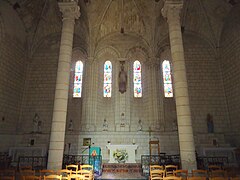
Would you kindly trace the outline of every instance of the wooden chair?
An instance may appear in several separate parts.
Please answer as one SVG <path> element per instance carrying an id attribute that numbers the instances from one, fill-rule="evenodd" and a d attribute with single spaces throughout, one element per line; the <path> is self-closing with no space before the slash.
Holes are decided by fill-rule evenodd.
<path id="1" fill-rule="evenodd" d="M 23 176 L 23 180 L 41 180 L 41 177 L 39 176 Z"/>
<path id="2" fill-rule="evenodd" d="M 84 165 L 80 165 L 80 170 L 89 170 L 93 171 L 93 165 L 90 165 L 86 164 Z"/>
<path id="3" fill-rule="evenodd" d="M 165 174 L 166 178 L 168 176 L 174 176 L 173 173 L 173 171 L 178 170 L 178 167 L 175 165 L 166 165 L 165 168 Z"/>
<path id="4" fill-rule="evenodd" d="M 181 178 L 186 180 L 188 176 L 188 170 L 174 170 L 173 173 L 173 175 L 179 177 L 183 177 Z"/>
<path id="5" fill-rule="evenodd" d="M 218 170 L 222 170 L 221 166 L 215 165 L 209 165 L 208 167 L 208 171 Z"/>
<path id="6" fill-rule="evenodd" d="M 210 177 L 209 180 L 228 180 L 228 177 Z"/>
<path id="7" fill-rule="evenodd" d="M 44 176 L 44 180 L 62 180 L 62 176 L 60 175 L 47 175 L 49 176 Z"/>
<path id="8" fill-rule="evenodd" d="M 64 169 L 60 170 L 58 170 L 57 173 L 58 175 L 62 175 L 62 180 L 68 180 L 68 176 L 71 176 L 72 172 L 72 170 Z"/>
<path id="9" fill-rule="evenodd" d="M 71 177 L 70 175 L 68 180 L 74 180 L 72 179 L 77 180 L 85 180 L 85 176 L 84 175 L 76 174 L 72 174 Z"/>
<path id="10" fill-rule="evenodd" d="M 155 179 L 163 179 L 163 178 L 165 175 L 165 170 L 153 169 L 155 170 L 151 170 L 150 177 L 149 178 L 150 180 Z"/>
<path id="11" fill-rule="evenodd" d="M 35 171 L 33 170 L 25 169 L 27 170 L 21 170 L 20 172 L 20 176 L 22 180 L 24 176 L 35 176 Z"/>
<path id="12" fill-rule="evenodd" d="M 80 170 L 87 170 L 91 171 L 92 175 L 92 180 L 94 180 L 94 172 L 93 165 L 90 165 L 86 164 L 84 165 L 80 165 Z"/>
<path id="13" fill-rule="evenodd" d="M 202 170 L 198 169 L 196 170 L 192 170 L 192 177 L 206 177 L 207 179 L 208 175 L 208 174 L 207 170 Z"/>
<path id="14" fill-rule="evenodd" d="M 240 180 L 240 177 L 230 177 L 230 180 Z"/>
<path id="15" fill-rule="evenodd" d="M 211 170 L 213 171 L 209 172 L 209 177 L 226 177 L 227 176 L 227 172 L 224 170 Z"/>
<path id="16" fill-rule="evenodd" d="M 44 169 L 40 170 L 40 176 L 43 177 L 49 175 L 55 174 L 55 171 L 53 170 Z"/>
<path id="17" fill-rule="evenodd" d="M 71 170 L 72 170 L 72 174 L 76 174 L 76 171 L 78 171 L 78 165 L 70 164 L 72 165 L 66 165 L 66 169 Z"/>
<path id="18" fill-rule="evenodd" d="M 182 180 L 182 178 L 181 177 L 173 176 L 169 176 L 167 177 L 163 177 L 163 180 Z"/>
<path id="19" fill-rule="evenodd" d="M 149 179 L 151 179 L 151 175 L 153 170 L 163 170 L 164 172 L 165 173 L 164 168 L 163 166 L 157 165 L 150 165 L 149 172 Z M 164 175 L 165 175 L 165 174 L 164 174 Z"/>
<path id="20" fill-rule="evenodd" d="M 0 170 L 0 179 L 3 179 L 6 180 L 4 179 L 9 180 L 15 180 L 15 177 L 16 173 L 14 169 L 6 169 L 4 170 Z"/>
<path id="21" fill-rule="evenodd" d="M 151 170 L 156 170 L 154 169 L 160 170 L 164 170 L 164 167 L 160 165 L 150 165 L 150 169 L 149 167 L 150 171 L 151 174 Z"/>
<path id="22" fill-rule="evenodd" d="M 85 179 L 92 180 L 93 178 L 93 172 L 91 170 L 87 170 L 83 169 L 84 170 L 78 170 L 76 174 L 84 175 Z"/>
<path id="23" fill-rule="evenodd" d="M 193 177 L 188 177 L 187 180 L 207 180 L 207 177 L 201 176 L 191 176 Z"/>

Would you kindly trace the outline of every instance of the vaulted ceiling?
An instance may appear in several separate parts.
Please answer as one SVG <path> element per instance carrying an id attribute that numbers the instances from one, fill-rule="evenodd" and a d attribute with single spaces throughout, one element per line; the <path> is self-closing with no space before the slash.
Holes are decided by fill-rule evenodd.
<path id="1" fill-rule="evenodd" d="M 164 3 L 164 0 L 79 0 L 79 5 L 81 9 L 81 16 L 77 22 L 75 33 L 81 35 L 89 36 L 84 40 L 92 46 L 97 46 L 98 43 L 107 37 L 117 33 L 120 34 L 127 34 L 142 38 L 150 48 L 165 39 L 169 31 L 165 20 L 160 13 Z M 226 22 L 228 16 L 233 8 L 240 5 L 240 0 L 184 0 L 184 4 L 181 21 L 184 32 L 195 33 L 209 41 L 214 46 L 218 46 L 223 26 Z M 56 0 L 5 0 L 17 11 L 24 24 L 31 43 L 38 41 L 43 37 L 53 33 L 61 33 L 61 14 L 59 11 Z M 238 15 L 235 21 L 239 22 L 240 17 Z"/>

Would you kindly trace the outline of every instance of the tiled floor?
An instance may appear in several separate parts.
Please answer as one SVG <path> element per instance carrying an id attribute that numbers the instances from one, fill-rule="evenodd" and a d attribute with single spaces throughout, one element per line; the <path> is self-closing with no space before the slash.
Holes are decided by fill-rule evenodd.
<path id="1" fill-rule="evenodd" d="M 147 180 L 148 178 L 144 176 L 143 176 L 139 173 L 121 173 L 123 172 L 118 173 L 106 172 L 102 172 L 104 173 L 100 176 L 95 178 L 95 179 L 108 180 L 125 180 L 129 179 L 130 180 L 130 179 L 137 180 L 135 179 L 142 180 Z"/>

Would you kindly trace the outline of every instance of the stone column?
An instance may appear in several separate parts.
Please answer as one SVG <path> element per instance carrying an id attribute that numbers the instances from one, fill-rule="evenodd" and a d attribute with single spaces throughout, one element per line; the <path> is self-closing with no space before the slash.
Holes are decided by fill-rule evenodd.
<path id="1" fill-rule="evenodd" d="M 158 63 L 156 63 L 156 59 L 154 56 L 154 58 L 152 57 L 146 65 L 147 65 L 148 69 L 148 81 L 147 81 L 149 89 L 148 90 L 149 100 L 148 104 L 149 110 L 148 109 L 149 118 L 149 122 L 151 122 L 151 129 L 155 131 L 159 131 L 161 130 L 162 122 L 160 125 L 159 116 L 159 111 L 162 111 L 161 107 L 159 110 L 158 101 L 158 93 L 159 93 L 158 90 L 157 81 L 159 74 L 157 74 L 159 67 Z"/>
<path id="2" fill-rule="evenodd" d="M 75 1 L 68 2 L 59 2 L 59 8 L 63 15 L 63 20 L 60 49 L 58 65 L 56 85 L 55 94 L 53 114 L 52 124 L 51 131 L 49 148 L 48 163 L 48 169 L 52 169 L 54 170 L 61 169 L 62 165 L 64 146 L 65 129 L 68 97 L 69 82 L 70 74 L 70 65 L 72 53 L 72 49 L 74 29 L 75 19 L 79 18 L 80 14 L 80 8 Z"/>
<path id="3" fill-rule="evenodd" d="M 171 50 L 173 65 L 174 84 L 176 104 L 177 115 L 180 150 L 182 169 L 186 169 L 191 170 L 197 168 L 196 163 L 195 147 L 193 133 L 190 108 L 189 102 L 188 87 L 186 74 L 184 54 L 183 43 L 182 38 L 180 18 L 180 12 L 182 8 L 183 4 L 183 0 L 166 0 L 162 12 L 163 16 L 167 18 L 168 25 L 169 29 L 169 34 Z"/>

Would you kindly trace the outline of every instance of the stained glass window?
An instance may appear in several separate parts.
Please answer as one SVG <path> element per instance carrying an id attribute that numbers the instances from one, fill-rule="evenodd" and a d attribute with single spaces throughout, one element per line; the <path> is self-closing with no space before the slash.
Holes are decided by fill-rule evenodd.
<path id="1" fill-rule="evenodd" d="M 134 97 L 142 97 L 142 85 L 141 70 L 141 63 L 139 61 L 135 61 L 133 65 L 133 75 L 134 91 Z"/>
<path id="2" fill-rule="evenodd" d="M 164 91 L 165 97 L 173 97 L 172 79 L 171 74 L 171 69 L 170 62 L 168 60 L 164 60 L 162 64 L 163 78 L 164 87 Z"/>
<path id="3" fill-rule="evenodd" d="M 77 61 L 75 67 L 74 85 L 73 96 L 74 97 L 81 97 L 82 89 L 82 83 L 83 69 L 83 65 L 82 61 Z"/>
<path id="4" fill-rule="evenodd" d="M 112 87 L 112 63 L 110 61 L 106 61 L 104 64 L 104 79 L 103 94 L 104 97 L 111 97 Z"/>

